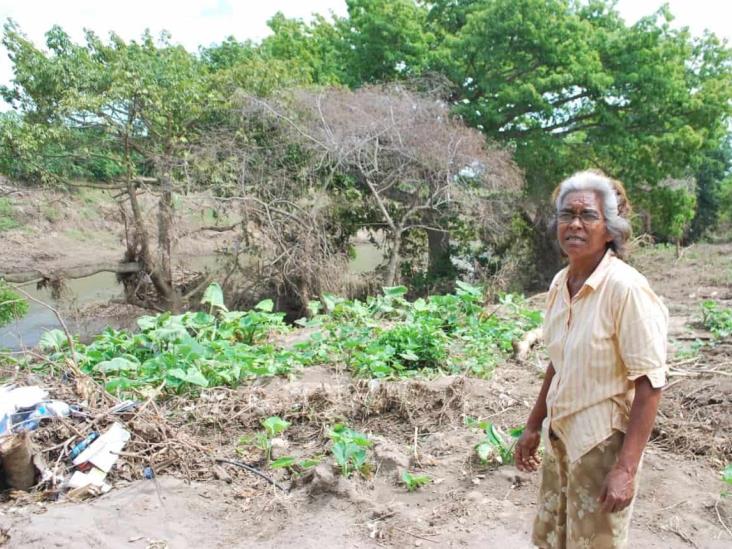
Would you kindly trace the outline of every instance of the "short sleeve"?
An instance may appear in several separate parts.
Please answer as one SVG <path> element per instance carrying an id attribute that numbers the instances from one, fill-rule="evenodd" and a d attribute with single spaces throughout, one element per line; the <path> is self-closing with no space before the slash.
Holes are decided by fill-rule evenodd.
<path id="1" fill-rule="evenodd" d="M 617 312 L 616 324 L 619 352 L 627 372 L 627 378 L 632 381 L 646 375 L 654 389 L 665 386 L 667 369 L 666 364 L 668 320 L 668 312 L 661 300 L 647 285 L 633 285 L 624 289 Z"/>

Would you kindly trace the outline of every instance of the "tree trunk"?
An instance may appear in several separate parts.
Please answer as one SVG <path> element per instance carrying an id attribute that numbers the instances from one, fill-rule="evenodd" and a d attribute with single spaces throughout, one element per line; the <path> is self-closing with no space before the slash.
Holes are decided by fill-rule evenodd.
<path id="1" fill-rule="evenodd" d="M 450 245 L 450 237 L 449 232 L 431 229 L 426 229 L 428 242 L 429 263 L 428 266 L 428 277 L 433 280 L 440 279 L 451 278 L 455 276 L 455 269 L 451 262 Z"/>
<path id="2" fill-rule="evenodd" d="M 142 270 L 148 274 L 156 290 L 164 302 L 173 310 L 178 310 L 179 306 L 179 301 L 176 293 L 172 285 L 172 280 L 162 275 L 159 266 L 151 254 L 149 246 L 149 240 L 147 228 L 137 196 L 136 186 L 134 182 L 130 180 L 127 184 L 127 190 L 134 221 L 134 229 L 136 233 L 136 239 L 140 246 L 139 257 L 139 261 L 142 265 Z M 126 298 L 130 299 L 129 293 Z"/>
<path id="3" fill-rule="evenodd" d="M 172 184 L 167 166 L 163 171 L 161 179 L 161 196 L 159 201 L 158 220 L 158 248 L 159 268 L 160 274 L 168 288 L 173 289 L 172 257 L 173 196 Z M 174 312 L 180 309 L 180 305 L 177 293 L 173 290 L 166 297 L 169 305 Z"/>
<path id="4" fill-rule="evenodd" d="M 402 242 L 402 234 L 399 229 L 393 236 L 392 246 L 390 252 L 385 281 L 385 286 L 394 286 L 397 282 L 397 278 L 400 261 L 400 250 Z"/>

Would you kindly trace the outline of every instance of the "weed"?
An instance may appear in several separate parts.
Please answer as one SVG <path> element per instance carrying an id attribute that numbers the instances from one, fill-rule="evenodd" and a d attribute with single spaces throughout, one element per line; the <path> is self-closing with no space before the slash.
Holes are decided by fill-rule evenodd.
<path id="1" fill-rule="evenodd" d="M 513 454 L 514 447 L 524 430 L 523 426 L 514 428 L 510 430 L 508 436 L 504 433 L 492 423 L 469 417 L 465 419 L 465 424 L 470 427 L 477 427 L 484 431 L 486 437 L 475 446 L 476 453 L 481 463 L 485 464 L 493 460 L 503 465 L 512 464 L 514 459 Z"/>
<path id="2" fill-rule="evenodd" d="M 351 429 L 344 424 L 338 423 L 333 426 L 329 432 L 329 436 L 333 442 L 332 452 L 337 464 L 340 466 L 342 475 L 348 477 L 352 472 L 357 471 L 365 476 L 369 473 L 369 465 L 367 461 L 368 455 L 367 451 L 373 444 L 366 435 L 362 434 Z"/>
<path id="3" fill-rule="evenodd" d="M 704 325 L 713 335 L 717 339 L 723 339 L 732 335 L 732 309 L 722 307 L 716 302 L 712 300 L 707 300 L 702 303 L 702 320 Z"/>
<path id="4" fill-rule="evenodd" d="M 674 356 L 678 360 L 684 360 L 698 357 L 705 344 L 702 340 L 697 339 L 687 345 L 680 342 L 675 342 L 676 351 Z"/>
<path id="5" fill-rule="evenodd" d="M 411 474 L 408 470 L 404 470 L 402 474 L 401 478 L 406 487 L 409 492 L 412 492 L 427 484 L 431 482 L 431 477 L 427 475 L 421 474 Z"/>

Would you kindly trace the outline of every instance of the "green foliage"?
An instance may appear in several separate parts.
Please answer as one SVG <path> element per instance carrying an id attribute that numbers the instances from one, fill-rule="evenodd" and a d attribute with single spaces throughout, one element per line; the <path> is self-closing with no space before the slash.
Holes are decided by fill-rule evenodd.
<path id="1" fill-rule="evenodd" d="M 4 280 L 0 278 L 0 327 L 8 324 L 24 316 L 28 311 L 28 303 L 20 295 L 7 285 Z"/>
<path id="2" fill-rule="evenodd" d="M 257 448 L 262 451 L 266 462 L 269 463 L 271 458 L 272 444 L 272 440 L 287 429 L 291 424 L 278 416 L 271 416 L 261 421 L 264 430 L 253 435 L 249 436 L 241 437 L 239 441 L 240 446 L 253 444 Z M 271 467 L 276 468 L 289 467 L 294 463 L 294 459 L 284 457 L 272 462 Z M 287 460 L 292 459 L 292 463 Z"/>
<path id="3" fill-rule="evenodd" d="M 349 477 L 354 472 L 358 472 L 365 476 L 369 473 L 368 453 L 367 451 L 373 444 L 366 435 L 353 430 L 344 424 L 338 423 L 331 428 L 328 435 L 332 442 L 332 453 L 336 462 L 341 469 L 342 476 Z"/>
<path id="4" fill-rule="evenodd" d="M 68 340 L 64 332 L 59 329 L 52 329 L 43 333 L 38 344 L 39 348 L 44 352 L 57 353 L 68 347 Z"/>
<path id="5" fill-rule="evenodd" d="M 452 373 L 467 373 L 484 377 L 489 375 L 498 362 L 505 359 L 512 349 L 512 342 L 525 332 L 539 325 L 541 321 L 541 313 L 527 309 L 522 298 L 511 294 L 501 296 L 500 314 L 484 315 L 482 306 L 483 298 L 481 289 L 459 281 L 454 295 L 430 296 L 410 303 L 403 298 L 405 287 L 386 288 L 383 296 L 369 297 L 365 302 L 340 300 L 326 295 L 324 305 L 329 314 L 313 318 L 309 323 L 323 326 L 328 337 L 317 337 L 299 348 L 314 361 L 324 361 L 348 366 L 358 375 L 381 378 L 414 376 L 419 374 Z"/>
<path id="6" fill-rule="evenodd" d="M 732 462 L 725 467 L 725 468 L 722 473 L 722 480 L 728 484 L 732 485 Z"/>
<path id="7" fill-rule="evenodd" d="M 500 310 L 488 315 L 484 314 L 481 288 L 459 282 L 456 294 L 431 297 L 410 302 L 405 299 L 406 287 L 385 288 L 382 296 L 350 301 L 326 294 L 321 302 L 312 302 L 310 308 L 315 315 L 309 320 L 302 319 L 298 324 L 320 328 L 310 339 L 291 348 L 283 348 L 271 342 L 272 336 L 289 330 L 283 321 L 284 313 L 274 313 L 272 300 L 264 300 L 251 311 L 228 311 L 222 308 L 223 298 L 216 286 L 210 286 L 204 301 L 215 314 L 200 311 L 176 315 L 169 313 L 140 317 L 137 322 L 141 331 L 134 333 L 108 328 L 87 345 L 76 344 L 76 359 L 82 369 L 103 384 L 110 393 L 123 395 L 160 386 L 169 392 L 182 393 L 220 385 L 234 386 L 253 377 L 287 374 L 297 367 L 319 364 L 344 365 L 360 376 L 381 378 L 406 377 L 444 372 L 488 376 L 494 367 L 512 351 L 512 341 L 541 322 L 541 313 L 527 308 L 522 298 L 511 293 L 501 297 Z M 41 348 L 50 353 L 49 362 L 60 360 L 68 350 L 65 335 L 58 329 L 43 334 Z"/>
<path id="8" fill-rule="evenodd" d="M 666 177 L 682 175 L 694 163 L 705 142 L 714 141 L 725 132 L 725 119 L 730 111 L 732 85 L 729 49 L 711 34 L 695 40 L 686 31 L 672 29 L 667 8 L 628 27 L 610 3 L 593 2 L 582 3 L 559 0 L 480 0 L 470 3 L 464 23 L 445 30 L 441 68 L 459 88 L 458 112 L 493 139 L 515 143 L 517 160 L 526 171 L 531 195 L 542 196 L 563 176 L 589 165 L 597 165 L 629 182 L 642 181 L 654 183 Z"/>
<path id="9" fill-rule="evenodd" d="M 470 427 L 477 427 L 484 431 L 486 437 L 478 443 L 475 447 L 476 454 L 481 463 L 485 464 L 491 461 L 495 461 L 502 465 L 512 464 L 514 459 L 513 454 L 513 450 L 516 443 L 523 432 L 524 426 L 511 429 L 507 435 L 504 433 L 492 423 L 478 420 L 468 417 L 465 420 L 465 424 Z"/>
<path id="10" fill-rule="evenodd" d="M 680 242 L 685 236 L 696 211 L 696 193 L 695 186 L 689 181 L 668 180 L 662 183 L 644 193 L 640 202 L 647 211 L 651 218 L 651 227 L 656 237 L 663 241 Z"/>
<path id="11" fill-rule="evenodd" d="M 401 477 L 402 481 L 405 485 L 408 491 L 411 492 L 415 491 L 421 487 L 430 483 L 431 481 L 431 477 L 427 475 L 423 474 L 412 474 L 407 470 L 403 470 Z"/>
<path id="12" fill-rule="evenodd" d="M 718 303 L 712 300 L 705 300 L 702 304 L 702 320 L 704 327 L 710 331 L 716 339 L 723 339 L 732 335 L 732 308 L 721 307 Z"/>
<path id="13" fill-rule="evenodd" d="M 291 473 L 289 474 L 299 475 L 303 472 L 319 464 L 321 460 L 321 457 L 300 459 L 290 456 L 284 456 L 274 461 L 270 462 L 270 469 L 286 469 Z"/>

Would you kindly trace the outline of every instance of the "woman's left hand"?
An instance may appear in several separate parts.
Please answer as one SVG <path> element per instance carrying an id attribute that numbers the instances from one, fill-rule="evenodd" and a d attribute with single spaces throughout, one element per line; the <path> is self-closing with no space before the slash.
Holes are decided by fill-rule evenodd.
<path id="1" fill-rule="evenodd" d="M 598 499 L 603 512 L 610 513 L 621 511 L 629 506 L 634 496 L 634 485 L 635 475 L 626 469 L 617 466 L 612 468 L 606 477 Z"/>

